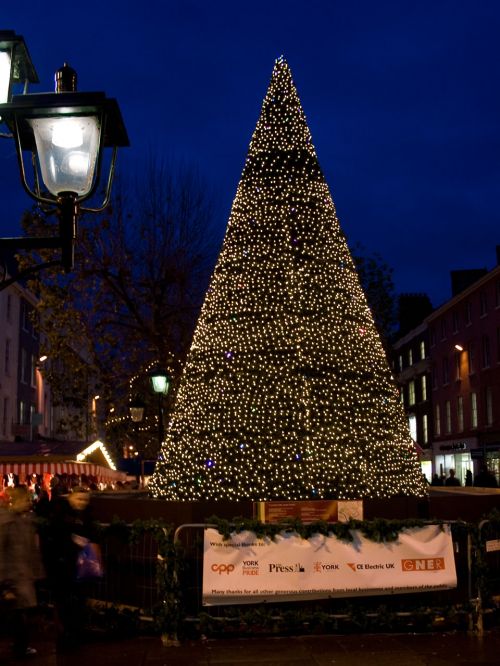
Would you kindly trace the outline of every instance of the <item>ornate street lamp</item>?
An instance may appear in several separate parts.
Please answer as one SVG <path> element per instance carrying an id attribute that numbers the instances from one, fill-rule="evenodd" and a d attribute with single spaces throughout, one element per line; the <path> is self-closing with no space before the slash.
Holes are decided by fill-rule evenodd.
<path id="1" fill-rule="evenodd" d="M 129 410 L 131 419 L 134 423 L 138 423 L 142 422 L 144 416 L 145 406 L 144 401 L 138 396 L 132 400 L 129 404 Z"/>
<path id="2" fill-rule="evenodd" d="M 158 396 L 158 452 L 160 452 L 163 444 L 164 436 L 163 409 L 163 396 L 167 394 L 169 389 L 169 378 L 167 374 L 164 370 L 157 368 L 149 373 L 151 383 L 153 390 Z"/>
<path id="3" fill-rule="evenodd" d="M 11 101 L 12 84 L 23 84 L 25 93 L 29 83 L 38 83 L 38 78 L 23 37 L 15 34 L 13 30 L 0 30 L 0 105 Z"/>
<path id="4" fill-rule="evenodd" d="M 47 237 L 28 237 L 0 239 L 0 250 L 39 249 L 57 248 L 61 250 L 60 259 L 31 267 L 0 284 L 0 290 L 18 279 L 46 267 L 61 264 L 67 273 L 73 268 L 77 218 L 81 211 L 100 212 L 108 205 L 116 160 L 117 148 L 130 145 L 117 101 L 106 97 L 104 93 L 81 93 L 76 91 L 76 72 L 66 64 L 56 73 L 56 92 L 14 96 L 11 103 L 0 105 L 0 116 L 12 132 L 15 139 L 22 183 L 27 193 L 38 202 L 56 208 L 59 216 L 59 235 Z M 80 204 L 94 194 L 100 182 L 102 156 L 104 148 L 112 148 L 112 155 L 106 189 L 103 201 L 98 207 L 85 207 Z M 24 158 L 24 152 L 30 152 L 33 169 L 33 187 L 27 182 Z"/>

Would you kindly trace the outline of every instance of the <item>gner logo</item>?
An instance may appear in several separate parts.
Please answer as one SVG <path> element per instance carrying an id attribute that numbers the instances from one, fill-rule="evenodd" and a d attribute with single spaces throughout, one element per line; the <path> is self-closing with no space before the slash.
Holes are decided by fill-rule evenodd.
<path id="1" fill-rule="evenodd" d="M 445 562 L 444 558 L 436 558 L 402 559 L 401 562 L 403 572 L 426 571 L 440 571 L 445 569 Z"/>
<path id="2" fill-rule="evenodd" d="M 233 572 L 235 568 L 234 565 L 230 564 L 213 564 L 211 567 L 212 571 L 217 572 L 218 572 L 220 576 L 222 573 L 226 573 L 228 575 L 232 572 Z"/>

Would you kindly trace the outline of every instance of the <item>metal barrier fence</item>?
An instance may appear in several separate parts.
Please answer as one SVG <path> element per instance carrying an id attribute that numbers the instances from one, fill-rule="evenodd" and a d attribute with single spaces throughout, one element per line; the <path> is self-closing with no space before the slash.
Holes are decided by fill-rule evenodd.
<path id="1" fill-rule="evenodd" d="M 448 590 L 386 596 L 354 597 L 347 599 L 332 598 L 313 602 L 298 601 L 277 603 L 266 603 L 267 608 L 286 609 L 299 605 L 301 609 L 321 608 L 325 612 L 344 617 L 347 604 L 351 610 L 374 608 L 382 604 L 393 606 L 401 616 L 409 614 L 404 608 L 414 607 L 416 603 L 429 607 L 466 606 L 475 594 L 472 577 L 473 565 L 473 548 L 470 533 L 466 528 L 466 524 L 458 521 L 451 521 L 458 584 L 456 589 Z M 203 548 L 203 530 L 210 525 L 202 524 L 186 524 L 178 527 L 175 533 L 175 540 L 181 543 L 184 554 L 183 569 L 180 580 L 185 612 L 188 617 L 194 618 L 204 611 L 202 600 Z M 223 615 L 226 607 L 222 606 L 210 606 L 210 615 L 216 618 Z M 232 609 L 242 608 L 233 605 Z M 245 611 L 249 608 L 245 603 Z"/>
<path id="2" fill-rule="evenodd" d="M 145 532 L 138 537 L 137 541 L 133 543 L 113 535 L 104 538 L 101 544 L 105 575 L 102 580 L 90 583 L 88 589 L 90 598 L 102 603 L 139 610 L 141 615 L 152 618 L 155 606 L 159 603 L 159 593 L 156 576 L 158 556 L 158 545 L 151 533 Z"/>
<path id="3" fill-rule="evenodd" d="M 379 604 L 387 605 L 399 616 L 410 615 L 407 611 L 417 604 L 431 608 L 443 608 L 462 607 L 468 629 L 479 633 L 483 632 L 483 619 L 488 610 L 485 596 L 494 597 L 500 594 L 500 530 L 497 523 L 483 521 L 478 527 L 479 538 L 474 542 L 471 531 L 471 526 L 461 522 L 451 521 L 458 584 L 457 589 L 376 597 L 358 597 L 346 599 L 328 599 L 312 602 L 295 601 L 284 603 L 265 604 L 267 608 L 288 609 L 295 607 L 306 611 L 313 606 L 333 616 L 344 617 L 346 604 L 356 613 L 356 609 L 367 614 Z M 103 540 L 102 549 L 105 571 L 103 580 L 91 584 L 90 597 L 108 605 L 127 607 L 139 610 L 142 616 L 153 617 L 156 605 L 161 601 L 157 581 L 158 544 L 150 533 L 145 532 L 132 544 L 111 534 Z M 178 581 L 182 597 L 182 620 L 194 620 L 207 611 L 202 602 L 203 549 L 203 533 L 208 524 L 184 524 L 177 528 L 173 539 L 179 544 L 182 553 L 178 568 Z M 222 618 L 227 610 L 225 606 L 210 606 L 210 617 Z M 232 612 L 237 614 L 241 606 L 232 606 Z M 245 603 L 245 611 L 250 607 Z"/>
<path id="4" fill-rule="evenodd" d="M 476 623 L 476 629 L 477 633 L 483 633 L 485 619 L 500 602 L 500 523 L 489 520 L 482 520 L 478 527 L 478 533 L 477 548 L 474 573 L 474 587 L 477 591 L 477 596 L 473 601 L 475 605 Z"/>

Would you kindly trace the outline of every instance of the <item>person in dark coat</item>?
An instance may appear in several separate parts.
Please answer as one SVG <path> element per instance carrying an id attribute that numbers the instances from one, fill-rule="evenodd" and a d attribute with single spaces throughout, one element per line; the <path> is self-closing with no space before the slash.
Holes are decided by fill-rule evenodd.
<path id="1" fill-rule="evenodd" d="M 486 466 L 482 466 L 480 472 L 476 476 L 474 480 L 474 486 L 478 487 L 493 488 L 497 488 L 498 484 L 495 476 Z"/>
<path id="2" fill-rule="evenodd" d="M 450 469 L 449 472 L 449 476 L 446 480 L 444 485 L 449 487 L 450 486 L 461 486 L 460 480 L 456 478 L 454 469 Z"/>
<path id="3" fill-rule="evenodd" d="M 9 606 L 9 611 L 14 655 L 21 658 L 35 655 L 37 650 L 29 646 L 29 614 L 37 605 L 37 598 L 35 582 L 44 576 L 40 552 L 38 546 L 38 538 L 31 511 L 32 504 L 26 486 L 17 486 L 8 490 L 8 508 L 2 507 L 0 515 L 0 582 L 4 606 Z"/>
<path id="4" fill-rule="evenodd" d="M 66 496 L 57 496 L 52 500 L 48 528 L 45 536 L 44 553 L 49 584 L 52 591 L 56 613 L 56 621 L 58 633 L 58 649 L 70 649 L 76 647 L 80 639 L 84 621 L 85 603 L 85 584 L 77 579 L 77 560 L 82 549 L 89 541 L 96 542 L 96 527 L 92 517 L 89 501 L 91 496 L 86 489 L 76 486 Z"/>

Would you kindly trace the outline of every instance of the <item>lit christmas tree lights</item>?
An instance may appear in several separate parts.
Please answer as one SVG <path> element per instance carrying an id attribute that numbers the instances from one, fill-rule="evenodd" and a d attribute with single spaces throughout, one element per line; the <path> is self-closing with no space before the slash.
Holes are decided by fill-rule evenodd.
<path id="1" fill-rule="evenodd" d="M 276 63 L 234 201 L 224 242 L 200 315 L 160 457 L 150 487 L 152 496 L 175 500 L 226 499 L 262 500 L 324 498 L 354 499 L 366 497 L 423 496 L 426 490 L 397 390 L 322 173 L 288 65 L 281 57 Z"/>

